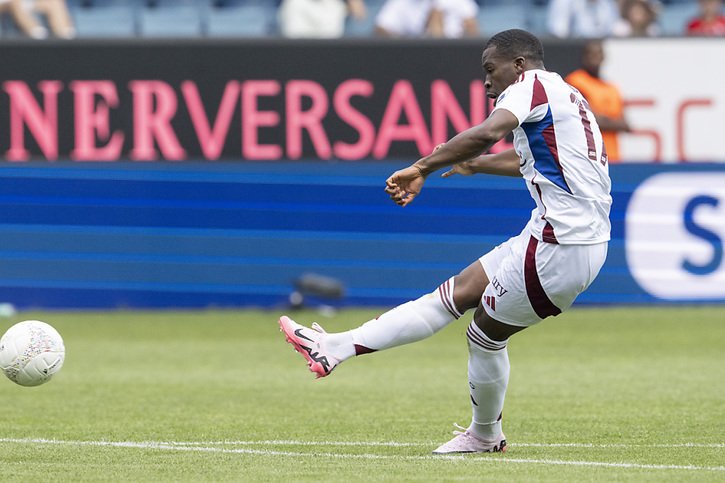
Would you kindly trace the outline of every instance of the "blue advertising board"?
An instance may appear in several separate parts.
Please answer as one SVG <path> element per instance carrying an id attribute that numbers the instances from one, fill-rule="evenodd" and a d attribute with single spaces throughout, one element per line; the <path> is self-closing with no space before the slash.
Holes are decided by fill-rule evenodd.
<path id="1" fill-rule="evenodd" d="M 296 278 L 311 273 L 336 278 L 345 286 L 345 297 L 330 304 L 391 306 L 426 293 L 504 240 L 520 232 L 534 205 L 520 179 L 485 176 L 442 178 L 432 176 L 417 201 L 404 209 L 392 204 L 383 191 L 385 178 L 403 163 L 128 163 L 4 164 L 0 168 L 0 300 L 25 308 L 81 308 L 251 306 L 270 307 L 286 305 Z M 725 266 L 722 259 L 725 234 L 725 166 L 700 164 L 613 166 L 612 238 L 608 259 L 597 280 L 576 302 L 583 304 L 725 301 Z"/>

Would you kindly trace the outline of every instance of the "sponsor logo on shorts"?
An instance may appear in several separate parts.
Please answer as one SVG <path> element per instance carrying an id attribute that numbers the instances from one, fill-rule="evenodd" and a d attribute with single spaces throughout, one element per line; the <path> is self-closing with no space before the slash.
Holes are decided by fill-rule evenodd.
<path id="1" fill-rule="evenodd" d="M 500 283 L 497 278 L 495 276 L 491 282 L 491 285 L 495 291 L 497 296 L 501 297 L 508 292 L 507 291 Z"/>
<path id="2" fill-rule="evenodd" d="M 495 305 L 496 305 L 496 301 L 495 297 L 486 295 L 485 297 L 484 295 L 484 303 L 488 306 L 494 311 L 496 310 Z"/>

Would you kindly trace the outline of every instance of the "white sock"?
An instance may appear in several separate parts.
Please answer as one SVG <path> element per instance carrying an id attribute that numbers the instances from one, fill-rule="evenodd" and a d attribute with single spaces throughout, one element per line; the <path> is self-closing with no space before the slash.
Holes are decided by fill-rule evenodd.
<path id="1" fill-rule="evenodd" d="M 507 341 L 492 341 L 473 321 L 467 331 L 469 351 L 468 378 L 473 412 L 472 422 L 468 429 L 476 436 L 483 440 L 493 441 L 502 433 L 501 422 L 505 394 L 509 378 L 510 366 L 506 346 Z"/>
<path id="2" fill-rule="evenodd" d="M 452 278 L 442 284 L 435 292 L 427 294 L 416 300 L 405 303 L 391 310 L 353 330 L 335 334 L 329 334 L 327 341 L 327 349 L 335 356 L 343 360 L 353 356 L 390 348 L 424 339 L 432 335 L 461 316 L 453 300 L 454 279 Z"/>

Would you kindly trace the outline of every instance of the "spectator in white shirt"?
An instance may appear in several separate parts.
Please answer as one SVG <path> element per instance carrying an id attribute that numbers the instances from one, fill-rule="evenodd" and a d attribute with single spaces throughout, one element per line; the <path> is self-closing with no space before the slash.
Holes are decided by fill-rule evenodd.
<path id="1" fill-rule="evenodd" d="M 548 27 L 551 34 L 560 38 L 570 38 L 574 37 L 585 38 L 603 38 L 611 35 L 614 26 L 620 17 L 618 6 L 614 0 L 551 0 L 548 12 Z"/>
<path id="2" fill-rule="evenodd" d="M 379 13 L 376 19 L 376 34 L 385 37 L 416 37 L 427 36 L 437 38 L 455 38 L 467 36 L 475 36 L 479 33 L 477 20 L 478 6 L 474 0 L 388 0 Z"/>
<path id="3" fill-rule="evenodd" d="M 345 23 L 348 13 L 354 20 L 363 20 L 367 16 L 364 0 L 284 0 L 279 8 L 278 15 L 279 26 L 282 36 L 290 38 L 338 38 L 343 36 L 345 28 Z"/>

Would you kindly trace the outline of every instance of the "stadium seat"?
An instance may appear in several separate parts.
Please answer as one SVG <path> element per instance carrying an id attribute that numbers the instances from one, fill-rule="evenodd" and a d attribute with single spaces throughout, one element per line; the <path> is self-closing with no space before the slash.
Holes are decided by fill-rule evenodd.
<path id="1" fill-rule="evenodd" d="M 145 37 L 197 37 L 202 35 L 202 25 L 201 6 L 197 0 L 154 0 L 139 9 L 139 30 L 141 35 Z"/>
<path id="2" fill-rule="evenodd" d="M 662 30 L 662 34 L 666 36 L 679 36 L 684 35 L 687 24 L 690 20 L 698 14 L 698 7 L 696 3 L 682 3 L 678 2 L 665 5 L 661 10 L 658 22 Z"/>
<path id="3" fill-rule="evenodd" d="M 276 5 L 271 0 L 267 2 L 255 1 L 238 1 L 226 0 L 223 6 L 217 7 L 211 5 L 206 12 L 206 34 L 211 37 L 264 37 L 270 35 L 274 30 L 276 15 Z"/>
<path id="4" fill-rule="evenodd" d="M 349 17 L 346 19 L 345 32 L 345 37 L 369 37 L 374 36 L 376 18 L 385 1 L 386 0 L 366 0 L 367 16 L 365 20 L 359 21 Z"/>
<path id="5" fill-rule="evenodd" d="M 486 3 L 480 8 L 478 18 L 479 28 L 483 36 L 488 37 L 500 31 L 514 28 L 527 29 L 527 5 L 519 2 L 490 4 Z"/>
<path id="6" fill-rule="evenodd" d="M 70 0 L 68 4 L 70 13 L 73 19 L 79 37 L 131 37 L 137 34 L 136 15 L 137 5 L 135 1 L 111 0 Z"/>
<path id="7" fill-rule="evenodd" d="M 548 8 L 547 4 L 533 3 L 527 10 L 526 24 L 529 31 L 538 36 L 544 37 L 549 35 L 548 28 Z"/>

